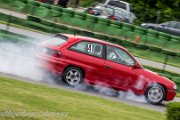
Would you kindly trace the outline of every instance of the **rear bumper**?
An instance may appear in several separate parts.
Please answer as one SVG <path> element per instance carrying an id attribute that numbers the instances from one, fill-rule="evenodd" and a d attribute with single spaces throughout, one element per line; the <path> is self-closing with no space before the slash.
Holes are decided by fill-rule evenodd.
<path id="1" fill-rule="evenodd" d="M 47 70 L 52 72 L 61 73 L 66 65 L 66 64 L 62 62 L 62 61 L 58 59 L 54 59 L 45 55 L 36 55 L 36 60 L 37 58 L 39 62 L 40 61 L 38 65 L 40 68 L 43 68 Z"/>
<path id="2" fill-rule="evenodd" d="M 168 89 L 167 90 L 167 94 L 165 99 L 166 101 L 170 101 L 174 99 L 176 95 L 177 91 L 176 90 Z"/>

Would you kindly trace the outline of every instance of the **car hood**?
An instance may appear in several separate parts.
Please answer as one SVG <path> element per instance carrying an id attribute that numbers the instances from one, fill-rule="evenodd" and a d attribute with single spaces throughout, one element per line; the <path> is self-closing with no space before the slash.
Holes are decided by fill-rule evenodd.
<path id="1" fill-rule="evenodd" d="M 146 69 L 144 69 L 143 72 L 144 75 L 148 82 L 149 81 L 152 83 L 156 83 L 161 84 L 165 86 L 166 86 L 166 88 L 170 89 L 175 90 L 174 87 L 176 84 L 172 81 L 167 78 L 156 73 Z"/>
<path id="2" fill-rule="evenodd" d="M 141 26 L 157 26 L 159 24 L 149 23 L 142 23 Z"/>

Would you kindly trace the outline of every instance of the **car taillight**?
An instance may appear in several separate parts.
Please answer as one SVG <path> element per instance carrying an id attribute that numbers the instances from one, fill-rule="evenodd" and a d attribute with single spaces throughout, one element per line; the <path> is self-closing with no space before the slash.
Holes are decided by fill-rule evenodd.
<path id="1" fill-rule="evenodd" d="M 60 56 L 61 58 L 61 52 L 59 51 L 55 51 L 55 53 L 51 56 L 59 58 Z"/>
<path id="2" fill-rule="evenodd" d="M 42 53 L 44 53 L 54 57 L 60 57 L 61 56 L 61 52 L 53 49 L 46 48 L 42 48 L 42 51 L 41 49 Z"/>
<path id="3" fill-rule="evenodd" d="M 115 16 L 110 16 L 109 18 L 113 20 L 117 20 L 117 17 Z"/>
<path id="4" fill-rule="evenodd" d="M 89 13 L 93 15 L 95 14 L 95 11 L 94 10 L 90 10 Z"/>

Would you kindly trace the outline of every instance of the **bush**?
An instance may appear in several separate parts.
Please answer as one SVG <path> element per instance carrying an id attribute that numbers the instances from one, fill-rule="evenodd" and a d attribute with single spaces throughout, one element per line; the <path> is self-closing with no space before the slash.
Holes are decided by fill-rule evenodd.
<path id="1" fill-rule="evenodd" d="M 174 103 L 169 103 L 167 106 L 167 120 L 180 120 L 180 102 L 172 102 Z"/>
<path id="2" fill-rule="evenodd" d="M 170 56 L 176 56 L 176 53 L 172 51 L 166 50 L 165 49 L 161 51 L 163 52 L 163 53 Z"/>
<path id="3" fill-rule="evenodd" d="M 150 46 L 140 44 L 135 45 L 138 47 L 136 48 L 145 49 L 145 50 L 150 48 L 148 47 Z"/>
<path id="4" fill-rule="evenodd" d="M 149 46 L 149 49 L 153 51 L 160 52 L 162 51 L 162 49 L 158 47 L 153 46 Z"/>

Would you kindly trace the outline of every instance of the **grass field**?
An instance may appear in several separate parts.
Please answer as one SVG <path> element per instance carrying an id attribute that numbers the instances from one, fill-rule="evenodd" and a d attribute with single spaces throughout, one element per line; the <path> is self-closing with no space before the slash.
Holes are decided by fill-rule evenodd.
<path id="1" fill-rule="evenodd" d="M 68 91 L 62 89 L 52 88 L 42 85 L 40 85 L 18 81 L 17 80 L 3 77 L 0 77 L 0 109 L 1 113 L 4 111 L 9 111 L 13 112 L 17 111 L 36 112 L 44 112 L 48 111 L 53 112 L 66 112 L 67 114 L 65 117 L 61 116 L 41 117 L 35 116 L 31 117 L 25 116 L 27 117 L 14 117 L 13 120 L 50 120 L 48 119 L 57 120 L 62 120 L 60 119 L 67 120 L 165 120 L 165 114 L 132 106 L 117 102 L 115 102 L 92 96 L 85 95 L 81 93 L 79 93 Z M 7 117 L 0 116 L 0 120 L 11 120 L 13 117 Z"/>
<path id="2" fill-rule="evenodd" d="M 176 97 L 180 97 L 180 93 L 177 93 Z"/>

